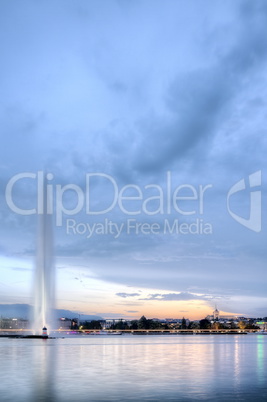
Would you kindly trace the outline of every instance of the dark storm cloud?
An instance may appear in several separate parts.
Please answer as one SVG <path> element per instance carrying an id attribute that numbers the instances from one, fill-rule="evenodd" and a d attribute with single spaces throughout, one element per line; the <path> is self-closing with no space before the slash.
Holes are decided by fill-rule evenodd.
<path id="1" fill-rule="evenodd" d="M 167 105 L 172 114 L 171 122 L 165 122 L 160 119 L 153 120 L 149 119 L 140 127 L 140 134 L 143 139 L 136 151 L 133 166 L 144 173 L 148 171 L 157 171 L 163 168 L 170 168 L 174 162 L 184 161 L 189 153 L 190 158 L 194 158 L 199 152 L 207 153 L 208 149 L 208 144 L 215 137 L 223 119 L 227 118 L 236 95 L 243 89 L 246 81 L 251 79 L 262 65 L 266 63 L 267 43 L 264 39 L 267 34 L 267 8 L 265 2 L 244 2 L 239 15 L 240 31 L 238 37 L 233 39 L 233 43 L 230 49 L 216 60 L 213 66 L 205 69 L 195 69 L 179 76 L 171 85 L 166 98 Z M 144 158 L 137 158 L 143 153 Z"/>

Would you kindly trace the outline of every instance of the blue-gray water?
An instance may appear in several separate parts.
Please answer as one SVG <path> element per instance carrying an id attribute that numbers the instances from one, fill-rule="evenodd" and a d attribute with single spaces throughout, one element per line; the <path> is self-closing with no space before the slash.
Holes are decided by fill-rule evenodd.
<path id="1" fill-rule="evenodd" d="M 47 401 L 55 402 L 70 401 L 240 401 L 267 401 L 267 336 L 261 335 L 221 335 L 217 336 L 207 335 L 183 335 L 143 336 L 133 335 L 111 336 L 91 336 L 78 337 L 44 340 L 36 339 L 23 340 L 0 338 L 0 365 L 0 401 L 30 402 Z"/>

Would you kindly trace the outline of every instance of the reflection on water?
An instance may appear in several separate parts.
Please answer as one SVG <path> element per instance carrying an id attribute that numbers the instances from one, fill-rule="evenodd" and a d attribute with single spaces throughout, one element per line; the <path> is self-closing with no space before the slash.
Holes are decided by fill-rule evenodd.
<path id="1" fill-rule="evenodd" d="M 258 367 L 257 365 L 258 378 L 260 383 L 264 383 L 265 380 L 266 382 L 266 367 L 264 367 L 264 347 L 266 342 L 264 343 L 265 338 L 264 335 L 258 335 L 257 338 L 257 357 Z"/>
<path id="2" fill-rule="evenodd" d="M 223 335 L 219 336 L 176 336 L 127 336 L 79 337 L 45 340 L 0 339 L 1 376 L 0 389 L 0 398 L 2 402 L 14 401 L 18 402 L 109 401 L 223 401 L 227 400 L 234 401 L 267 400 L 267 337 L 258 335 L 236 336 Z"/>
<path id="3" fill-rule="evenodd" d="M 34 366 L 33 377 L 33 385 L 32 389 L 31 402 L 56 402 L 57 400 L 54 381 L 56 370 L 56 366 L 57 360 L 55 354 L 56 349 L 53 344 L 49 344 L 46 340 L 41 340 L 41 348 L 37 347 L 33 348 L 33 362 Z"/>
<path id="4" fill-rule="evenodd" d="M 233 375 L 235 383 L 234 385 L 236 390 L 237 389 L 238 389 L 240 385 L 240 345 L 238 339 L 238 337 L 236 337 L 236 338 L 234 341 L 234 370 Z"/>

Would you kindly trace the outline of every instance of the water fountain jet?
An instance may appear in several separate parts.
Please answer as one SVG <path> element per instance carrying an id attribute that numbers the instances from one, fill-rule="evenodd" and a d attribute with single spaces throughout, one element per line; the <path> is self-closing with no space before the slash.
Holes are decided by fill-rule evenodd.
<path id="1" fill-rule="evenodd" d="M 47 193 L 47 187 L 44 181 L 43 187 L 38 191 L 42 191 L 42 213 L 38 215 L 38 223 L 37 244 L 36 261 L 34 281 L 34 305 L 33 328 L 36 335 L 42 333 L 43 327 L 48 328 L 51 330 L 54 326 L 55 287 L 55 272 L 53 260 L 53 244 L 52 221 L 52 215 L 47 212 L 52 210 L 52 205 L 53 201 L 51 195 Z"/>

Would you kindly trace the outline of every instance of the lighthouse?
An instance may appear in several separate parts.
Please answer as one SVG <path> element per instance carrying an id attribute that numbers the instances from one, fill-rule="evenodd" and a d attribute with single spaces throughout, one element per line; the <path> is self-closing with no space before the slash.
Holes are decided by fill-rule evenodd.
<path id="1" fill-rule="evenodd" d="M 47 330 L 48 329 L 44 326 L 42 330 L 42 337 L 44 338 L 48 338 Z"/>

